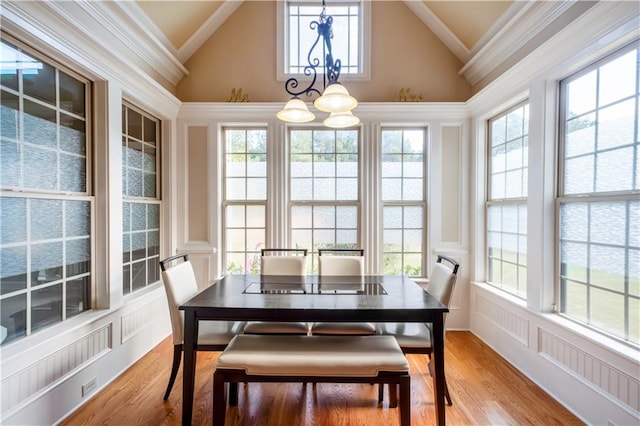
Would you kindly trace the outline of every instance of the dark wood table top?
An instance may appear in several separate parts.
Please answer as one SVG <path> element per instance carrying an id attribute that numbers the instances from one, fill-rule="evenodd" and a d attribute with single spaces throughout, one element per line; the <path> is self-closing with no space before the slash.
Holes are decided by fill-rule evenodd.
<path id="1" fill-rule="evenodd" d="M 405 276 L 323 277 L 314 275 L 292 276 L 228 275 L 180 306 L 181 310 L 194 312 L 197 319 L 284 321 L 354 321 L 429 322 L 436 316 L 440 317 L 449 310 L 411 279 Z"/>

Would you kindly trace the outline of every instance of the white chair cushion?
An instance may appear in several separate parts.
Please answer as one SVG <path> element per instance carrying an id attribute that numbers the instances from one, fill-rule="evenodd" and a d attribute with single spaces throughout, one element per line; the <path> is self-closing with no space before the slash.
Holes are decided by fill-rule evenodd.
<path id="1" fill-rule="evenodd" d="M 366 322 L 340 322 L 336 323 L 330 322 L 317 322 L 312 325 L 311 334 L 316 335 L 371 335 L 376 334 L 376 327 L 374 323 Z"/>
<path id="2" fill-rule="evenodd" d="M 377 328 L 378 334 L 391 336 L 395 337 L 401 348 L 426 349 L 431 348 L 431 333 L 428 325 L 424 323 L 378 323 Z"/>
<path id="3" fill-rule="evenodd" d="M 200 345 L 225 345 L 229 343 L 232 338 L 241 333 L 245 322 L 212 321 L 199 321 L 198 332 L 198 339 L 197 343 Z"/>
<path id="4" fill-rule="evenodd" d="M 225 369 L 241 369 L 252 375 L 283 376 L 334 376 L 357 377 L 375 377 L 380 371 L 399 372 L 408 372 L 409 365 L 396 340 L 390 336 L 317 336 L 239 335 L 232 340 L 217 360 L 216 368 Z"/>

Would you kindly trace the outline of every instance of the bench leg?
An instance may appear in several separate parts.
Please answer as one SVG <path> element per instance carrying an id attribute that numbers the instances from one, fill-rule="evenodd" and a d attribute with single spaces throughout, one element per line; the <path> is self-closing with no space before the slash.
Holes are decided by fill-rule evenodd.
<path id="1" fill-rule="evenodd" d="M 398 387 L 397 384 L 391 383 L 388 384 L 389 394 L 389 407 L 392 408 L 396 408 L 398 405 L 398 395 L 397 391 Z"/>
<path id="2" fill-rule="evenodd" d="M 236 382 L 230 382 L 229 385 L 229 406 L 237 406 L 238 402 L 238 383 Z"/>
<path id="3" fill-rule="evenodd" d="M 213 377 L 213 395 L 212 420 L 213 426 L 224 426 L 225 422 L 226 406 L 225 383 L 225 379 L 223 374 L 216 370 Z"/>
<path id="4" fill-rule="evenodd" d="M 400 387 L 399 397 L 400 401 L 400 422 L 401 426 L 409 426 L 411 422 L 411 415 L 410 410 L 411 406 L 410 399 L 411 392 L 410 391 L 410 376 L 401 378 L 399 387 Z M 397 386 L 393 385 L 394 389 Z"/>

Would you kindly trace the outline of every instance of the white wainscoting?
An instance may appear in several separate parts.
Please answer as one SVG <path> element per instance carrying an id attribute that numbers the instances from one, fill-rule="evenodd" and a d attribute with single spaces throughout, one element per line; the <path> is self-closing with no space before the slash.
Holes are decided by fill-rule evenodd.
<path id="1" fill-rule="evenodd" d="M 26 405 L 32 400 L 43 394 L 58 383 L 78 370 L 89 365 L 98 358 L 110 351 L 112 347 L 112 334 L 113 326 L 111 322 L 100 327 L 80 338 L 66 345 L 36 362 L 21 369 L 3 378 L 1 383 L 2 407 L 3 418 L 7 417 Z"/>
<path id="2" fill-rule="evenodd" d="M 579 347 L 543 328 L 539 328 L 539 353 L 545 358 L 554 363 L 564 370 L 575 376 L 590 386 L 595 386 L 617 401 L 621 402 L 636 412 L 640 411 L 640 380 L 638 376 L 631 376 L 590 353 L 584 348 Z"/>
<path id="3" fill-rule="evenodd" d="M 51 328 L 49 334 L 53 338 L 38 340 L 44 335 L 32 336 L 30 349 L 23 351 L 3 350 L 2 367 L 0 425 L 41 425 L 58 423 L 108 384 L 171 333 L 166 296 L 162 287 L 158 285 L 145 291 L 144 297 L 133 297 L 122 308 L 109 311 L 93 311 L 79 317 Z M 82 386 L 92 380 L 96 383 L 95 388 L 83 396 Z M 15 344 L 29 345 L 26 339 Z"/>
<path id="4" fill-rule="evenodd" d="M 578 326 L 567 321 L 554 314 L 540 314 L 528 309 L 525 305 L 484 284 L 472 282 L 470 287 L 471 309 L 471 331 L 508 361 L 571 411 L 588 424 L 601 425 L 640 425 L 640 361 L 637 356 L 637 352 L 618 344 L 621 350 L 615 350 L 605 337 L 580 331 Z"/>

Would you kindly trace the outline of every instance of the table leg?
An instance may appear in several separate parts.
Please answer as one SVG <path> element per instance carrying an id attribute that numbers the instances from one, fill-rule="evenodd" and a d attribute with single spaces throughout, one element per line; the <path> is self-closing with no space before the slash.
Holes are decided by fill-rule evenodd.
<path id="1" fill-rule="evenodd" d="M 438 425 L 445 426 L 445 386 L 444 359 L 444 328 L 443 313 L 434 318 L 432 324 L 433 340 L 433 360 L 435 373 L 433 378 L 434 382 L 434 394 L 436 406 L 436 420 Z"/>
<path id="2" fill-rule="evenodd" d="M 184 351 L 183 358 L 183 390 L 182 413 L 182 425 L 190 425 L 192 420 L 192 414 L 194 394 L 195 371 L 197 351 L 196 350 L 198 327 L 195 316 L 195 312 L 191 310 L 184 310 L 184 338 L 183 347 Z"/>

